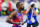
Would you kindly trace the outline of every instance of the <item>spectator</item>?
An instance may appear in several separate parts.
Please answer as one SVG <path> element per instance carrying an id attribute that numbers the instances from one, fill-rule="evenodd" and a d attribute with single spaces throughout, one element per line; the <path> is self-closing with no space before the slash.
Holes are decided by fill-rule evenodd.
<path id="1" fill-rule="evenodd" d="M 0 15 L 1 17 L 1 13 L 2 9 L 1 10 L 1 5 L 3 2 L 3 0 L 0 0 Z"/>
<path id="2" fill-rule="evenodd" d="M 7 14 L 7 11 L 8 5 L 6 0 L 4 0 L 4 1 L 1 6 L 2 8 L 2 13 L 3 15 Z"/>
<path id="3" fill-rule="evenodd" d="M 16 9 L 17 9 L 16 6 L 16 2 L 18 2 L 18 0 L 10 0 L 12 1 L 8 0 L 8 4 L 9 4 L 8 10 L 10 11 L 9 14 Z"/>
<path id="4" fill-rule="evenodd" d="M 9 14 L 16 9 L 17 9 L 16 6 L 16 4 L 17 0 L 10 0 L 12 1 L 8 0 L 8 10 L 10 11 Z"/>
<path id="5" fill-rule="evenodd" d="M 10 1 L 11 0 L 8 0 L 8 12 L 9 10 L 8 15 L 14 10 L 10 7 L 12 7 L 12 5 Z"/>

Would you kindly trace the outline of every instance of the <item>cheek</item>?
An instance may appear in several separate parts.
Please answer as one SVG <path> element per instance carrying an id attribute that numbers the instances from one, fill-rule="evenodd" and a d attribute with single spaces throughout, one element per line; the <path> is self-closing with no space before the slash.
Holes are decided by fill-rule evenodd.
<path id="1" fill-rule="evenodd" d="M 22 8 L 23 8 L 23 6 L 19 6 Z"/>
<path id="2" fill-rule="evenodd" d="M 34 5 L 34 7 L 35 7 L 35 6 Z"/>
<path id="3" fill-rule="evenodd" d="M 23 5 L 19 6 L 22 7 L 22 6 Z"/>
<path id="4" fill-rule="evenodd" d="M 21 7 L 20 5 L 19 7 Z"/>
<path id="5" fill-rule="evenodd" d="M 24 9 L 24 6 L 23 7 Z"/>

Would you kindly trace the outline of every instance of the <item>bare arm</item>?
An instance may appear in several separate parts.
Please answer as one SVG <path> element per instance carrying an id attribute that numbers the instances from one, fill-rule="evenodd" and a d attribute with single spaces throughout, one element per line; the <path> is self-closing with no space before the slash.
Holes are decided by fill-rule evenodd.
<path id="1" fill-rule="evenodd" d="M 29 12 L 30 8 L 26 11 L 26 14 Z"/>
<path id="2" fill-rule="evenodd" d="M 15 15 L 16 11 L 13 11 L 8 17 L 6 20 L 6 22 L 13 24 L 15 24 L 15 22 L 12 22 L 11 19 L 13 19 L 14 13 Z"/>
<path id="3" fill-rule="evenodd" d="M 25 16 L 29 11 L 31 9 L 31 5 L 28 10 L 26 10 L 22 11 Z"/>
<path id="4" fill-rule="evenodd" d="M 28 10 L 27 9 L 26 14 L 28 13 L 31 8 L 31 5 Z"/>
<path id="5" fill-rule="evenodd" d="M 37 17 L 38 11 L 37 10 L 35 11 L 33 7 L 33 11 Z"/>

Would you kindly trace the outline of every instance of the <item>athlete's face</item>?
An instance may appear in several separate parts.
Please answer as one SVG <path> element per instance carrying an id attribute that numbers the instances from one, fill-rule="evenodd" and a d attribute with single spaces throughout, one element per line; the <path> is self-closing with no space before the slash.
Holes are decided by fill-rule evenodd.
<path id="1" fill-rule="evenodd" d="M 20 10 L 24 10 L 24 6 L 21 2 L 19 5 Z"/>

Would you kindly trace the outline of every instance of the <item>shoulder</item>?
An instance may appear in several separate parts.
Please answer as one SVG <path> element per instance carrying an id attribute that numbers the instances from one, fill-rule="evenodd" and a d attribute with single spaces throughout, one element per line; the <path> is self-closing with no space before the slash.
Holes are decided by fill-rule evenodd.
<path id="1" fill-rule="evenodd" d="M 12 13 L 16 13 L 18 11 L 14 10 Z"/>
<path id="2" fill-rule="evenodd" d="M 16 10 L 12 12 L 11 15 L 15 14 L 16 12 L 17 14 Z"/>
<path id="3" fill-rule="evenodd" d="M 35 8 L 33 9 L 38 10 L 38 8 Z"/>
<path id="4" fill-rule="evenodd" d="M 39 8 L 36 8 L 36 12 L 39 12 L 38 9 Z"/>
<path id="5" fill-rule="evenodd" d="M 38 10 L 38 8 L 35 8 L 33 9 Z"/>

